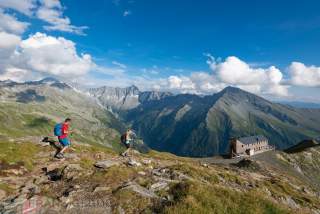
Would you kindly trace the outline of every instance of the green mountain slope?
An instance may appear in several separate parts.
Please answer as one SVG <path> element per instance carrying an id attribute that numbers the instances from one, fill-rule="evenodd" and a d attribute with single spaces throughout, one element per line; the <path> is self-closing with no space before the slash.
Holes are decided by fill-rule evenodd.
<path id="1" fill-rule="evenodd" d="M 265 166 L 269 167 L 271 169 L 275 169 L 283 172 L 288 176 L 293 176 L 300 180 L 305 184 L 311 185 L 314 190 L 320 191 L 320 148 L 319 144 L 314 145 L 311 141 L 303 141 L 291 147 L 285 152 L 278 151 L 274 151 L 263 153 L 257 155 L 252 157 L 252 160 L 263 162 Z"/>
<path id="2" fill-rule="evenodd" d="M 69 86 L 56 80 L 47 79 L 42 81 L 22 83 L 13 83 L 0 85 L 0 137 L 4 139 L 31 137 L 40 138 L 43 136 L 53 136 L 53 127 L 55 123 L 63 121 L 67 117 L 72 117 L 72 128 L 76 131 L 71 138 L 74 142 L 93 144 L 102 144 L 109 147 L 118 147 L 119 132 L 123 130 L 123 124 L 116 119 L 112 114 L 99 105 L 95 100 L 84 94 L 77 92 Z"/>
<path id="3" fill-rule="evenodd" d="M 66 84 L 51 79 L 43 81 L 24 83 L 0 83 L 0 213 L 27 213 L 26 209 L 46 213 L 250 213 L 320 213 L 319 160 L 319 147 L 314 147 L 291 154 L 274 151 L 255 156 L 256 160 L 245 160 L 245 166 L 236 160 L 223 160 L 218 164 L 202 159 L 185 158 L 166 153 L 150 151 L 146 154 L 132 152 L 129 157 L 121 157 L 114 151 L 118 149 L 119 131 L 123 131 L 123 124 L 90 97 L 75 90 Z M 266 131 L 265 127 L 256 122 L 260 119 L 275 127 L 273 120 L 283 125 L 284 129 L 277 130 L 281 137 L 294 127 L 298 126 L 299 137 L 316 135 L 317 111 L 301 111 L 272 103 L 237 89 L 230 88 L 214 96 L 201 97 L 194 95 L 179 95 L 146 102 L 128 113 L 127 120 L 135 118 L 134 127 L 159 149 L 166 149 L 176 153 L 192 155 L 213 153 L 223 148 L 224 144 L 217 146 L 215 138 L 224 139 L 241 132 L 250 133 L 251 127 L 245 127 L 241 121 L 254 121 L 261 131 Z M 39 142 L 42 136 L 52 135 L 52 126 L 66 117 L 71 117 L 73 121 L 72 127 L 75 131 L 72 148 L 66 153 L 63 161 L 53 158 L 56 149 L 48 143 Z M 228 164 L 233 161 L 237 164 Z"/>
<path id="4" fill-rule="evenodd" d="M 273 103 L 255 95 L 236 88 L 228 87 L 219 93 L 211 96 L 200 97 L 195 95 L 177 95 L 154 101 L 143 104 L 128 112 L 126 119 L 132 123 L 134 127 L 150 147 L 162 151 L 166 151 L 185 156 L 207 156 L 224 153 L 228 152 L 228 140 L 233 137 L 238 137 L 258 134 L 262 134 L 268 137 L 271 144 L 276 145 L 278 149 L 283 149 L 295 144 L 303 139 L 312 138 L 319 135 L 320 129 L 318 125 L 320 121 L 320 110 L 312 109 L 299 109 L 279 104 Z"/>

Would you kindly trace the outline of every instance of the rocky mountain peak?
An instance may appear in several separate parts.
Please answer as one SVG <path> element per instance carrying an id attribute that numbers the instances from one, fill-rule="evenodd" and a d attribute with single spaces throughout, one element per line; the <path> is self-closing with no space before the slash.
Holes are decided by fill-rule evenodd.
<path id="1" fill-rule="evenodd" d="M 256 95 L 241 89 L 236 87 L 230 86 L 228 86 L 218 93 L 216 94 L 219 94 L 221 96 L 227 95 L 228 96 L 238 96 L 236 97 L 243 96 L 256 96 Z"/>
<path id="2" fill-rule="evenodd" d="M 60 83 L 62 82 L 57 79 L 52 77 L 47 77 L 37 82 L 45 84 L 46 83 L 47 84 Z"/>
<path id="3" fill-rule="evenodd" d="M 107 108 L 117 112 L 125 110 L 132 109 L 136 107 L 140 104 L 146 102 L 154 100 L 159 100 L 165 97 L 173 95 L 168 92 L 163 92 L 151 91 L 141 92 L 137 86 L 132 85 L 124 88 L 104 86 L 99 88 L 92 88 L 88 90 L 89 94 L 94 97 L 98 99 L 101 104 Z"/>
<path id="4" fill-rule="evenodd" d="M 130 91 L 136 93 L 136 92 L 140 92 L 138 87 L 134 85 L 132 85 L 126 88 L 129 92 Z"/>
<path id="5" fill-rule="evenodd" d="M 236 87 L 228 86 L 220 92 L 216 94 L 218 100 L 223 100 L 223 102 L 226 102 L 230 104 L 245 105 L 249 104 L 255 106 L 259 108 L 270 108 L 270 106 L 276 105 L 262 97 L 258 96 L 257 95 L 246 91 Z"/>
<path id="6" fill-rule="evenodd" d="M 150 91 L 144 91 L 146 92 L 141 92 L 139 97 L 139 101 L 142 103 L 143 103 L 154 100 L 159 100 L 169 96 L 172 96 L 173 94 L 169 92 Z"/>
<path id="7" fill-rule="evenodd" d="M 26 86 L 40 86 L 45 85 L 55 87 L 61 89 L 71 89 L 71 87 L 66 83 L 59 81 L 59 80 L 52 77 L 47 77 L 45 78 L 40 80 L 32 81 L 21 82 L 17 82 L 10 80 L 0 81 L 0 86 L 7 87 Z"/>

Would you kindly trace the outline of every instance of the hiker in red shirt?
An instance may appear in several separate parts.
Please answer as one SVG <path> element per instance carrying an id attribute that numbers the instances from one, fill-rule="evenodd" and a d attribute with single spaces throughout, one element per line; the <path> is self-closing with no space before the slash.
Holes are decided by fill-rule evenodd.
<path id="1" fill-rule="evenodd" d="M 69 118 L 65 119 L 64 123 L 62 123 L 61 131 L 61 135 L 57 137 L 60 143 L 63 147 L 60 151 L 60 152 L 56 154 L 56 157 L 59 158 L 63 158 L 63 154 L 67 148 L 71 145 L 69 140 L 68 138 L 68 134 L 72 133 L 71 132 L 69 129 L 70 124 L 72 119 Z"/>

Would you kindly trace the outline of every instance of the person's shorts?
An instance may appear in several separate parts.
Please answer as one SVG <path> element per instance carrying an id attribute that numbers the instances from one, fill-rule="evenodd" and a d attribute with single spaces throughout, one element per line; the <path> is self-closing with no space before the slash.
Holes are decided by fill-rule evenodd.
<path id="1" fill-rule="evenodd" d="M 61 143 L 64 147 L 69 146 L 70 146 L 70 140 L 69 142 L 68 138 L 61 138 L 63 139 L 59 139 L 60 145 Z"/>

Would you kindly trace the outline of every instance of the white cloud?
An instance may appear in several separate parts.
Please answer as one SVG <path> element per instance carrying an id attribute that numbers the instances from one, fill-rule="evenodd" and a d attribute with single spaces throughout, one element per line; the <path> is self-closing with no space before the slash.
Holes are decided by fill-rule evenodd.
<path id="1" fill-rule="evenodd" d="M 230 56 L 225 59 L 225 61 L 215 61 L 214 58 L 210 57 L 208 63 L 213 72 L 213 75 L 221 82 L 226 84 L 231 85 L 245 89 L 255 93 L 264 94 L 270 94 L 280 96 L 288 96 L 287 86 L 282 85 L 283 75 L 279 69 L 274 66 L 271 66 L 267 68 L 254 68 L 250 67 L 247 63 L 234 56 Z"/>
<path id="2" fill-rule="evenodd" d="M 209 93 L 216 92 L 221 90 L 227 86 L 226 84 L 218 81 L 217 80 L 214 75 L 210 74 L 206 72 L 193 72 L 190 76 L 191 79 L 195 84 L 198 91 L 198 93 Z"/>
<path id="3" fill-rule="evenodd" d="M 25 22 L 18 21 L 16 17 L 15 16 L 4 13 L 4 12 L 0 7 L 0 31 L 5 31 L 11 33 L 18 34 L 22 34 L 26 29 L 29 25 L 29 23 Z"/>
<path id="4" fill-rule="evenodd" d="M 62 37 L 53 37 L 39 32 L 22 41 L 20 45 L 21 50 L 17 55 L 16 53 L 18 59 L 25 65 L 31 69 L 36 71 L 50 74 L 71 76 L 74 75 L 83 75 L 87 73 L 92 68 L 93 64 L 92 60 L 90 55 L 86 54 L 82 54 L 79 56 L 76 51 L 75 45 L 73 42 Z"/>
<path id="5" fill-rule="evenodd" d="M 313 66 L 307 66 L 302 63 L 298 62 L 292 62 L 288 69 L 291 77 L 290 82 L 291 84 L 299 86 L 315 87 L 319 87 L 320 85 L 320 67 Z"/>
<path id="6" fill-rule="evenodd" d="M 131 15 L 133 13 L 129 10 L 125 10 L 123 13 L 124 18 L 125 17 Z"/>
<path id="7" fill-rule="evenodd" d="M 195 84 L 189 77 L 181 76 L 180 77 L 176 76 L 170 76 L 168 79 L 169 84 L 169 88 L 172 89 L 178 89 L 182 91 L 182 92 L 193 91 L 196 89 L 196 85 Z"/>
<path id="8" fill-rule="evenodd" d="M 189 75 L 172 75 L 167 78 L 160 78 L 156 79 L 152 78 L 148 79 L 148 76 L 144 76 L 145 80 L 138 82 L 143 85 L 142 88 L 149 88 L 166 91 L 169 90 L 173 92 L 180 93 L 211 94 L 217 92 L 230 85 L 236 87 L 261 95 L 270 95 L 282 97 L 284 96 L 288 96 L 288 86 L 283 84 L 283 76 L 280 70 L 273 66 L 266 68 L 253 68 L 243 61 L 242 61 L 236 57 L 227 57 L 223 62 L 220 58 L 216 59 L 209 54 L 207 54 L 208 60 L 207 62 L 213 73 L 204 72 L 204 71 L 193 72 Z"/>
<path id="9" fill-rule="evenodd" d="M 51 31 L 49 30 L 54 30 L 66 32 L 73 33 L 81 35 L 85 35 L 84 30 L 88 28 L 87 26 L 75 26 L 71 24 L 71 22 L 69 18 L 63 15 L 63 13 L 64 9 L 59 0 L 40 0 L 40 6 L 37 10 L 36 12 L 36 16 L 40 19 L 50 24 L 51 25 L 44 26 L 45 29 Z"/>
<path id="10" fill-rule="evenodd" d="M 14 34 L 12 34 L 5 32 L 0 32 L 0 51 L 7 51 L 9 48 L 10 52 L 12 52 L 20 42 L 20 37 Z"/>
<path id="11" fill-rule="evenodd" d="M 20 12 L 26 15 L 30 16 L 32 15 L 32 11 L 36 6 L 36 1 L 34 0 L 1 0 L 0 3 L 0 8 L 7 8 L 15 10 Z"/>
<path id="12" fill-rule="evenodd" d="M 54 37 L 38 32 L 23 40 L 21 36 L 26 30 L 30 24 L 19 20 L 11 10 L 15 10 L 27 16 L 37 18 L 48 24 L 44 28 L 50 31 L 54 30 L 84 35 L 84 31 L 88 27 L 72 25 L 70 19 L 63 14 L 65 9 L 59 0 L 0 0 L 0 80 L 9 79 L 20 81 L 49 75 L 60 76 L 70 79 L 80 79 L 85 82 L 90 79 L 91 83 L 98 82 L 105 82 L 112 85 L 136 84 L 140 87 L 146 89 L 169 90 L 174 92 L 207 94 L 219 91 L 229 85 L 241 88 L 260 95 L 288 96 L 288 89 L 293 86 L 320 87 L 320 67 L 313 66 L 307 66 L 299 62 L 292 62 L 288 68 L 289 74 L 288 79 L 284 79 L 282 72 L 274 66 L 264 67 L 268 64 L 247 63 L 234 56 L 227 57 L 224 61 L 209 54 L 205 54 L 208 58 L 207 62 L 212 72 L 193 72 L 189 75 L 183 75 L 186 71 L 181 69 L 180 75 L 172 75 L 166 78 L 153 78 L 165 72 L 155 66 L 149 69 L 142 69 L 143 76 L 126 76 L 126 65 L 116 61 L 111 62 L 116 68 L 102 67 L 94 63 L 89 54 L 78 54 L 75 43 L 62 37 Z M 109 80 L 99 79 L 89 75 L 90 71 L 111 76 Z M 131 10 L 123 11 L 123 16 L 131 15 Z M 178 73 L 178 69 L 172 69 L 173 72 Z"/>
<path id="13" fill-rule="evenodd" d="M 154 75 L 160 74 L 159 73 L 159 71 L 155 70 L 151 69 L 153 70 L 150 70 L 150 73 Z"/>
<path id="14" fill-rule="evenodd" d="M 112 61 L 112 64 L 117 66 L 123 69 L 126 69 L 128 67 L 124 64 L 116 61 Z"/>
<path id="15" fill-rule="evenodd" d="M 225 62 L 218 62 L 220 63 L 212 62 L 211 66 L 219 79 L 223 82 L 230 84 L 252 85 L 264 83 L 265 82 L 277 84 L 282 80 L 282 74 L 279 69 L 272 66 L 266 69 L 260 68 L 251 68 L 248 64 L 236 57 L 232 56 L 226 58 Z"/>
<path id="16" fill-rule="evenodd" d="M 2 75 L 9 76 L 13 73 L 8 70 L 25 70 L 29 71 L 28 75 L 32 72 L 36 72 L 43 75 L 50 75 L 61 76 L 65 78 L 73 78 L 77 76 L 81 76 L 86 74 L 97 66 L 92 62 L 91 55 L 85 54 L 78 55 L 76 49 L 75 45 L 73 42 L 62 37 L 54 37 L 38 32 L 37 34 L 31 35 L 27 39 L 20 41 L 20 37 L 16 36 L 12 34 L 0 33 L 0 42 L 2 38 L 6 38 L 6 41 L 11 40 L 10 45 L 7 43 L 0 43 L 1 50 L 7 50 L 6 54 L 1 52 L 1 57 L 0 66 Z"/>
<path id="17" fill-rule="evenodd" d="M 169 88 L 172 89 L 181 89 L 182 81 L 182 79 L 176 76 L 171 76 L 168 78 Z"/>
<path id="18" fill-rule="evenodd" d="M 20 37 L 14 34 L 12 34 L 4 32 L 0 32 L 0 74 L 6 71 L 6 69 L 11 63 L 12 59 L 11 59 L 17 47 L 20 43 L 21 40 Z"/>
<path id="19" fill-rule="evenodd" d="M 18 22 L 16 18 L 12 15 L 4 14 L 3 9 L 11 9 L 19 12 L 31 17 L 35 16 L 39 19 L 49 24 L 44 26 L 44 29 L 50 31 L 60 31 L 78 34 L 79 35 L 85 35 L 84 30 L 88 28 L 87 26 L 78 26 L 72 25 L 69 18 L 63 14 L 65 8 L 61 4 L 60 0 L 0 0 L 0 29 L 15 33 L 23 33 L 29 23 Z"/>
<path id="20" fill-rule="evenodd" d="M 29 24 L 25 22 L 19 21 L 15 14 L 11 10 L 17 11 L 31 17 L 36 17 L 50 24 L 49 26 L 45 26 L 45 29 L 52 30 L 56 30 L 81 34 L 86 27 L 77 27 L 71 24 L 70 19 L 62 14 L 65 8 L 61 5 L 60 0 L 9 0 L 0 0 L 0 80 L 9 79 L 19 81 L 38 79 L 47 76 L 59 76 L 69 80 L 82 77 L 85 82 L 90 71 L 95 71 L 119 79 L 124 75 L 126 67 L 124 64 L 115 61 L 112 63 L 120 68 L 110 68 L 96 65 L 92 60 L 90 54 L 78 54 L 75 43 L 62 37 L 54 37 L 39 32 L 28 36 L 24 41 L 20 35 L 24 33 Z"/>
<path id="21" fill-rule="evenodd" d="M 143 75 L 151 75 L 149 74 L 154 75 L 158 75 L 160 73 L 161 69 L 160 69 L 155 65 L 154 65 L 150 68 L 145 68 L 139 69 L 142 71 Z"/>
<path id="22" fill-rule="evenodd" d="M 0 80 L 10 80 L 18 82 L 22 82 L 26 80 L 26 78 L 25 78 L 29 72 L 26 70 L 15 68 L 8 68 L 5 73 L 1 74 L 0 75 Z"/>

